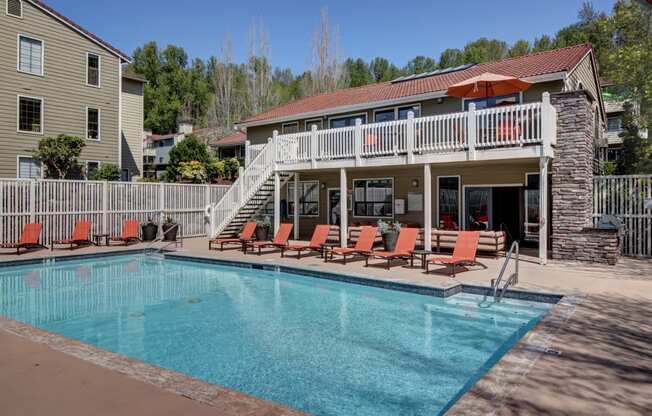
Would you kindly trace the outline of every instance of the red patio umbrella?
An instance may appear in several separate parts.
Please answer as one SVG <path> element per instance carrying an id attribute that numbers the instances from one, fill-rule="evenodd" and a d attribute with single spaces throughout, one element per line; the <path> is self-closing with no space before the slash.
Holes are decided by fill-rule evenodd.
<path id="1" fill-rule="evenodd" d="M 447 93 L 450 96 L 466 98 L 481 98 L 506 95 L 526 90 L 533 84 L 515 77 L 507 76 L 487 72 L 477 76 L 452 85 L 448 88 Z"/>

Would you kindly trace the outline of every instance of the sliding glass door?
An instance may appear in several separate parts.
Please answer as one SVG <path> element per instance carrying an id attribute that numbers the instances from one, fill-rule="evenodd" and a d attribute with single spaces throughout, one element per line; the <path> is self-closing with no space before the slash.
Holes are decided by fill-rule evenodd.
<path id="1" fill-rule="evenodd" d="M 488 187 L 467 187 L 465 190 L 465 224 L 467 230 L 478 231 L 488 230 L 492 229 L 492 188 Z"/>

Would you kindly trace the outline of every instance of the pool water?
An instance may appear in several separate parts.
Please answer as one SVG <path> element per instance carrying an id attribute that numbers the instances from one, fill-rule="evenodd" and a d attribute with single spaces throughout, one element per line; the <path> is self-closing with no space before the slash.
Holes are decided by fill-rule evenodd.
<path id="1" fill-rule="evenodd" d="M 0 314 L 83 342 L 316 415 L 433 415 L 442 413 L 544 315 L 551 305 L 505 299 L 501 304 L 482 303 L 479 296 L 464 294 L 440 298 L 333 281 L 294 274 L 134 255 L 62 262 L 44 266 L 23 266 L 0 269 Z"/>

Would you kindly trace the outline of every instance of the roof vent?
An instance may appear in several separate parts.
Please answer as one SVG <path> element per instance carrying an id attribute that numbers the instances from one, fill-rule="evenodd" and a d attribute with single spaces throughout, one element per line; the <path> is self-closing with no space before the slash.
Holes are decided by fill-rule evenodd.
<path id="1" fill-rule="evenodd" d="M 390 82 L 392 83 L 397 83 L 401 82 L 414 80 L 432 76 L 445 74 L 465 70 L 472 67 L 477 64 L 472 63 L 470 64 L 466 64 L 454 67 L 445 68 L 423 73 L 411 75 L 403 76 L 395 79 Z"/>
<path id="2" fill-rule="evenodd" d="M 6 9 L 6 13 L 9 15 L 16 17 L 22 17 L 22 1 L 20 0 L 7 0 Z"/>

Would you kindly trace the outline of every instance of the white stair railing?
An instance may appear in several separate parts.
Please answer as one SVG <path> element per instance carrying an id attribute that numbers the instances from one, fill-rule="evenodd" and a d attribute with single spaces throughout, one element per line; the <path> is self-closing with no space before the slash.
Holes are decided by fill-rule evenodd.
<path id="1" fill-rule="evenodd" d="M 215 237 L 224 230 L 237 214 L 258 191 L 274 172 L 275 158 L 275 148 L 273 143 L 268 143 L 249 164 L 219 202 L 211 207 L 211 237 Z"/>

